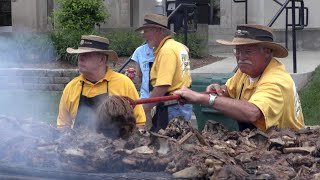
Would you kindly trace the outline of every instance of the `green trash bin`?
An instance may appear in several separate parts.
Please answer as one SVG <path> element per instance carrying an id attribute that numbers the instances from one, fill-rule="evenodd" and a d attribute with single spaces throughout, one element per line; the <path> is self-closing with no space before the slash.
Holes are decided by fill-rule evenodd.
<path id="1" fill-rule="evenodd" d="M 204 105 L 198 104 L 194 104 L 193 106 L 193 110 L 197 120 L 198 128 L 200 131 L 203 130 L 207 120 L 213 120 L 222 124 L 229 130 L 232 131 L 237 131 L 239 130 L 238 125 L 236 121 L 232 119 L 227 117 L 222 113 L 210 107 Z M 213 74 L 206 76 L 198 76 L 194 77 L 193 76 L 191 89 L 198 92 L 204 92 L 209 84 L 215 83 L 221 85 L 225 84 L 228 79 L 234 74 L 232 73 L 227 73 L 225 74 Z"/>

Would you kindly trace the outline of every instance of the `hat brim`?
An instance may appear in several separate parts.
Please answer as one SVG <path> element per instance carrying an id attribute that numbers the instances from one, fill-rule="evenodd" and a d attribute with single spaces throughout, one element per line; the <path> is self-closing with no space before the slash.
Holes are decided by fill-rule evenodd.
<path id="1" fill-rule="evenodd" d="M 66 49 L 67 53 L 74 54 L 80 54 L 94 52 L 102 53 L 108 55 L 108 59 L 113 61 L 116 62 L 118 61 L 118 56 L 116 52 L 112 50 L 101 50 L 90 48 L 85 48 L 81 47 L 77 49 L 69 48 Z"/>
<path id="2" fill-rule="evenodd" d="M 135 31 L 140 31 L 144 29 L 145 28 L 151 27 L 155 28 L 159 28 L 164 29 L 171 31 L 172 34 L 177 34 L 175 32 L 169 29 L 159 25 L 153 24 L 146 24 L 136 29 Z"/>
<path id="3" fill-rule="evenodd" d="M 284 58 L 288 56 L 288 50 L 284 47 L 281 45 L 274 42 L 262 41 L 255 40 L 246 38 L 235 38 L 231 41 L 223 40 L 217 40 L 215 41 L 221 44 L 230 46 L 243 45 L 258 44 L 262 46 L 273 50 L 273 56 L 276 57 L 280 58 Z"/>

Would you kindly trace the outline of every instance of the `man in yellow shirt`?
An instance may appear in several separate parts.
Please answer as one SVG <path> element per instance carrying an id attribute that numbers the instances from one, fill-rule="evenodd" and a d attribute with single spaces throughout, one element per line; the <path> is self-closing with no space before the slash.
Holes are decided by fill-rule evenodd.
<path id="1" fill-rule="evenodd" d="M 136 30 L 142 31 L 143 38 L 145 39 L 149 46 L 153 48 L 155 57 L 150 73 L 151 92 L 149 97 L 154 97 L 168 95 L 172 95 L 174 91 L 184 86 L 189 88 L 192 82 L 190 72 L 190 64 L 188 52 L 186 46 L 174 40 L 172 37 L 173 32 L 168 29 L 168 17 L 151 13 L 145 15 L 144 18 L 145 23 Z M 156 132 L 161 129 L 165 129 L 169 121 L 170 120 L 176 117 L 182 117 L 186 120 L 190 120 L 192 113 L 192 104 L 183 105 L 179 105 L 176 100 L 175 102 L 155 104 L 156 103 L 144 104 L 145 113 L 149 113 L 151 108 L 156 105 L 156 112 L 152 119 L 152 126 L 151 130 Z"/>
<path id="2" fill-rule="evenodd" d="M 237 72 L 227 81 L 225 85 L 212 84 L 207 87 L 207 91 L 216 90 L 217 94 L 205 95 L 194 92 L 186 88 L 177 91 L 174 93 L 184 97 L 186 102 L 204 104 L 210 106 L 237 121 L 241 131 L 247 128 L 258 128 L 264 131 L 271 127 L 300 129 L 305 126 L 299 97 L 293 80 L 290 75 L 286 70 L 283 64 L 273 57 L 283 58 L 288 55 L 287 49 L 280 45 L 274 42 L 272 30 L 268 27 L 260 25 L 253 25 L 247 24 L 238 26 L 233 41 L 217 40 L 217 42 L 226 45 L 235 46 L 234 52 L 238 66 Z"/>
<path id="3" fill-rule="evenodd" d="M 117 95 L 122 96 L 126 96 L 134 100 L 139 98 L 138 92 L 130 79 L 125 75 L 115 72 L 110 68 L 107 65 L 108 60 L 117 61 L 118 59 L 117 53 L 112 50 L 108 49 L 109 45 L 109 40 L 103 37 L 92 35 L 85 35 L 81 37 L 79 49 L 67 48 L 67 52 L 73 54 L 78 54 L 78 64 L 80 75 L 69 82 L 64 89 L 60 102 L 59 109 L 59 113 L 57 119 L 57 128 L 74 128 L 82 126 L 93 127 L 95 126 L 96 114 L 96 109 L 101 101 L 107 96 Z M 136 125 L 140 127 L 144 126 L 146 119 L 142 105 L 137 105 L 134 109 L 134 113 L 136 120 Z"/>

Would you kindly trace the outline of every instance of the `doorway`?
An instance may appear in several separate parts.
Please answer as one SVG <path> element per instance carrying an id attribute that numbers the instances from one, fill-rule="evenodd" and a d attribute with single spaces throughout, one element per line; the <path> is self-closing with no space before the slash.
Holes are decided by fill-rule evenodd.
<path id="1" fill-rule="evenodd" d="M 11 7 L 11 0 L 0 0 L 0 26 L 12 26 L 12 22 Z"/>

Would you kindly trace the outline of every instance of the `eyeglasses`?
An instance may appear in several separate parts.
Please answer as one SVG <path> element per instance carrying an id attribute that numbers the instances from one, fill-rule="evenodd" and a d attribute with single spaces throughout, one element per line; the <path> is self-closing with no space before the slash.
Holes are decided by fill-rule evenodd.
<path id="1" fill-rule="evenodd" d="M 242 50 L 235 48 L 233 50 L 233 54 L 236 56 L 240 56 L 240 54 L 243 56 L 248 57 L 252 56 L 256 51 L 257 50 L 247 49 L 240 49 Z"/>

